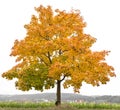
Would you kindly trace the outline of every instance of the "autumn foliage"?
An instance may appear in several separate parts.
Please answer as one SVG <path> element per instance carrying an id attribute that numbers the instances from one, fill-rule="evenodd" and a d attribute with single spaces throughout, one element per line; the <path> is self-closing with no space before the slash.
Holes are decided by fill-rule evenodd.
<path id="1" fill-rule="evenodd" d="M 42 6 L 34 9 L 37 11 L 37 15 L 32 15 L 30 23 L 24 26 L 27 31 L 25 38 L 22 40 L 15 40 L 14 45 L 12 48 L 10 55 L 16 57 L 17 64 L 12 68 L 6 72 L 1 75 L 10 80 L 17 77 L 16 85 L 17 89 L 24 90 L 24 91 L 29 90 L 33 88 L 36 90 L 41 90 L 53 88 L 56 84 L 57 81 L 63 81 L 63 88 L 73 87 L 75 92 L 79 92 L 80 87 L 82 86 L 82 82 L 85 82 L 94 86 L 97 86 L 101 84 L 105 84 L 109 81 L 111 77 L 115 76 L 114 69 L 113 67 L 108 65 L 105 61 L 106 55 L 110 52 L 105 50 L 101 51 L 92 51 L 91 49 L 92 45 L 96 42 L 96 39 L 89 34 L 85 34 L 83 29 L 87 26 L 82 17 L 79 10 L 72 10 L 69 12 L 61 11 L 57 8 L 54 12 L 50 6 L 46 7 Z"/>

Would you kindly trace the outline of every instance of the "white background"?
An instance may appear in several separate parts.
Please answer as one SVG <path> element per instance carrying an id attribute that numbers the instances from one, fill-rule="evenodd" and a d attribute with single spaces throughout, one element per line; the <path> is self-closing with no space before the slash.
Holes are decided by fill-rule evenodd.
<path id="1" fill-rule="evenodd" d="M 106 61 L 107 61 L 109 65 L 111 65 L 115 68 L 115 72 L 117 76 L 115 78 L 111 78 L 111 81 L 106 84 L 107 85 L 102 85 L 99 87 L 92 87 L 91 85 L 85 84 L 83 82 L 83 85 L 80 91 L 80 94 L 89 95 L 120 95 L 120 86 L 119 88 L 120 80 L 120 72 L 119 68 L 120 64 L 120 49 L 119 51 L 120 45 L 120 1 L 118 0 L 0 0 L 0 74 L 1 74 L 9 69 L 14 65 L 15 65 L 15 60 L 14 58 L 9 56 L 12 47 L 15 39 L 23 39 L 25 36 L 25 32 L 26 32 L 23 26 L 29 22 L 31 18 L 31 16 L 35 11 L 34 12 L 34 7 L 38 7 L 40 5 L 45 5 L 43 6 L 51 5 L 54 9 L 58 8 L 62 10 L 70 10 L 71 8 L 80 10 L 82 15 L 84 19 L 87 23 L 87 27 L 85 28 L 85 32 L 92 35 L 93 37 L 97 38 L 97 42 L 95 43 L 93 48 L 96 50 L 110 50 L 111 52 L 108 57 L 107 55 Z M 9 81 L 5 79 L 3 79 L 0 75 L 0 94 L 22 94 L 27 93 L 40 93 L 39 91 L 35 91 L 33 90 L 28 92 L 24 92 L 17 90 L 14 86 L 14 81 Z M 71 88 L 66 90 L 62 89 L 62 92 L 66 92 L 73 93 L 73 91 Z M 53 90 L 43 91 L 46 92 L 56 92 L 56 89 L 51 89 Z"/>

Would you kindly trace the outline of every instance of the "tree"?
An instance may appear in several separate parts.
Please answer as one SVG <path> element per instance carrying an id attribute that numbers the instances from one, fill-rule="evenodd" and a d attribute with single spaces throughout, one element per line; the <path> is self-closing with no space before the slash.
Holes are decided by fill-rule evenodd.
<path id="1" fill-rule="evenodd" d="M 101 51 L 92 51 L 91 46 L 96 42 L 95 38 L 88 34 L 85 34 L 83 29 L 87 26 L 82 17 L 79 10 L 72 10 L 69 12 L 61 11 L 57 8 L 54 12 L 51 7 L 52 6 L 44 7 L 42 5 L 34 9 L 37 11 L 37 15 L 32 15 L 30 23 L 24 26 L 27 31 L 26 36 L 23 40 L 15 40 L 14 45 L 12 48 L 10 56 L 16 57 L 17 64 L 12 68 L 6 72 L 1 75 L 10 80 L 17 78 L 16 84 L 16 88 L 25 91 L 27 91 L 33 88 L 36 90 L 44 91 L 42 90 L 47 89 L 54 88 L 57 84 L 57 99 L 56 103 L 58 106 L 61 102 L 61 83 L 63 80 L 63 88 L 67 88 L 72 86 L 74 88 L 74 92 L 79 92 L 80 87 L 82 86 L 82 82 L 85 82 L 94 86 L 98 86 L 101 84 L 105 84 L 109 81 L 111 77 L 115 76 L 114 69 L 113 67 L 108 65 L 105 61 L 105 57 L 110 52 L 105 50 Z"/>

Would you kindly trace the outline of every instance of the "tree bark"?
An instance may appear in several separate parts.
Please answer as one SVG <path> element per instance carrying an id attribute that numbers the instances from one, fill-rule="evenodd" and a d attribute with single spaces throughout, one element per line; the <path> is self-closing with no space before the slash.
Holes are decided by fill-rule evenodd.
<path id="1" fill-rule="evenodd" d="M 56 96 L 57 98 L 55 104 L 57 106 L 61 105 L 61 80 L 57 80 L 57 91 Z"/>

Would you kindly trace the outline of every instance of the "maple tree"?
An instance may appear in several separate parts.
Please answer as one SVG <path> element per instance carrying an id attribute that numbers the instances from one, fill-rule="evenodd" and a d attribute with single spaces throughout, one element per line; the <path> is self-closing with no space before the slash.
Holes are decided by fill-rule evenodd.
<path id="1" fill-rule="evenodd" d="M 42 90 L 47 89 L 54 88 L 57 84 L 57 100 L 58 106 L 61 102 L 61 83 L 63 80 L 63 87 L 66 88 L 73 86 L 74 92 L 79 92 L 81 86 L 83 81 L 94 86 L 98 86 L 101 84 L 105 84 L 109 81 L 111 77 L 115 76 L 114 69 L 113 67 L 109 65 L 105 62 L 105 58 L 110 52 L 105 50 L 101 51 L 92 51 L 91 49 L 92 45 L 96 42 L 96 38 L 95 38 L 88 34 L 85 34 L 83 29 L 86 27 L 86 23 L 84 21 L 82 17 L 79 10 L 72 10 L 69 12 L 61 11 L 57 8 L 54 12 L 50 6 L 45 7 L 41 5 L 36 9 L 38 15 L 32 15 L 30 23 L 24 26 L 27 31 L 26 36 L 23 40 L 15 40 L 14 45 L 12 48 L 10 55 L 16 57 L 17 64 L 12 68 L 6 72 L 1 75 L 10 80 L 17 78 L 16 84 L 16 88 L 25 91 L 27 91 L 33 88 L 36 90 L 44 91 Z"/>

